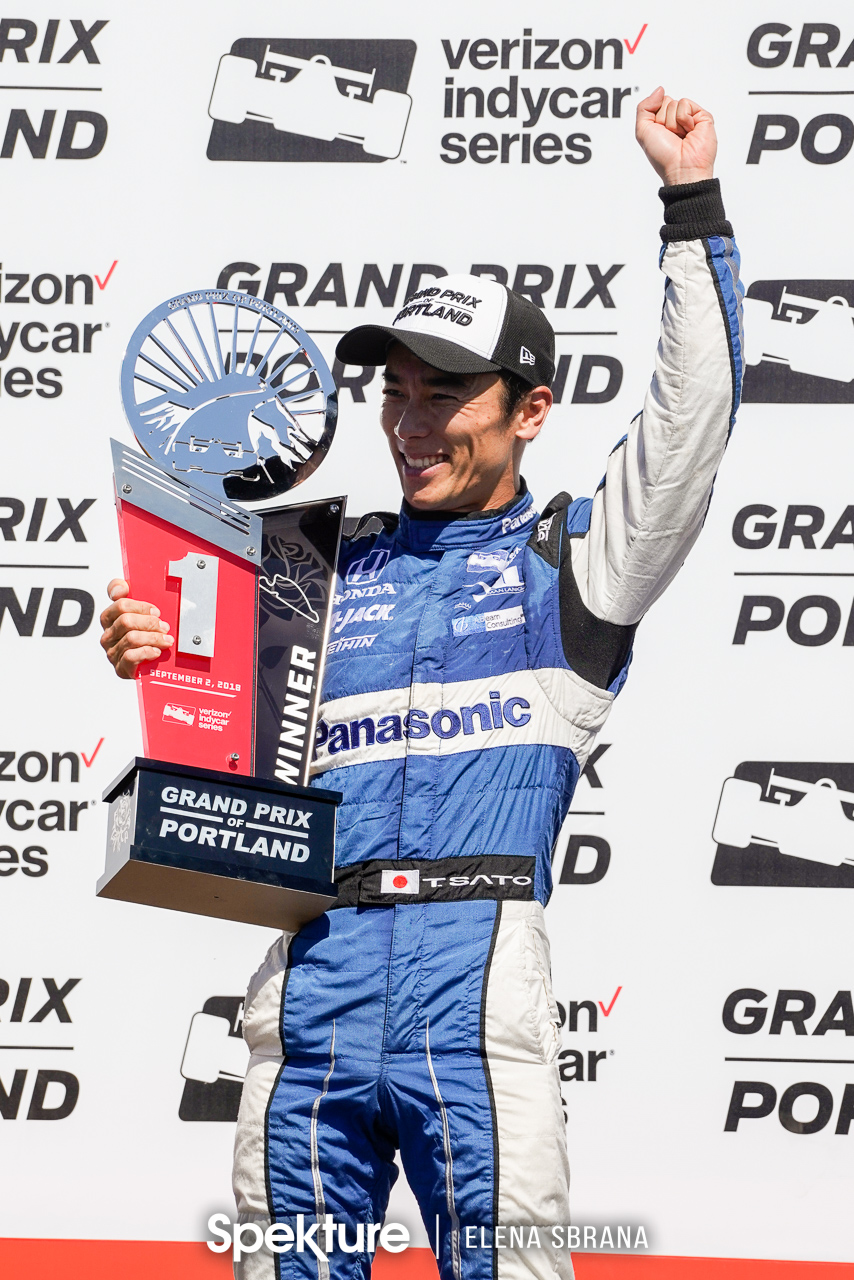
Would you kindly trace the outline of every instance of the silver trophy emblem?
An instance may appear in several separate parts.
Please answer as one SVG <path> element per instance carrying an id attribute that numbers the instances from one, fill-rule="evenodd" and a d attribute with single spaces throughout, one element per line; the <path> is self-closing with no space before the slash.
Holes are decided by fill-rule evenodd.
<path id="1" fill-rule="evenodd" d="M 141 447 L 164 471 L 215 496 L 241 500 L 262 500 L 280 495 L 310 476 L 329 450 L 337 419 L 337 395 L 330 371 L 317 347 L 297 323 L 273 306 L 248 294 L 222 290 L 207 290 L 175 297 L 149 313 L 133 333 L 122 368 L 122 396 L 130 424 Z"/>

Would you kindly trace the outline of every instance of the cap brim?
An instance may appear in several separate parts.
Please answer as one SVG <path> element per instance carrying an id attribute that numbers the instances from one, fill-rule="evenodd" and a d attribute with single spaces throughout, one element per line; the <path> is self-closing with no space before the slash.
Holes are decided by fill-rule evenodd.
<path id="1" fill-rule="evenodd" d="M 336 357 L 345 364 L 384 365 L 391 342 L 399 342 L 428 364 L 445 372 L 463 374 L 500 371 L 502 366 L 477 355 L 464 347 L 436 336 L 403 330 L 389 326 L 364 325 L 347 332 L 336 347 Z"/>

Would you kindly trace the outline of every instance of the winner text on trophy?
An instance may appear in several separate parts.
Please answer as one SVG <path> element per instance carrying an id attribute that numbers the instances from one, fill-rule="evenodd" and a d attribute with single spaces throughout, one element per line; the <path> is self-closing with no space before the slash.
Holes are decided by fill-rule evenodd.
<path id="1" fill-rule="evenodd" d="M 170 621 L 177 642 L 156 661 L 141 664 L 137 673 L 145 757 L 134 759 L 103 795 L 110 804 L 106 869 L 97 886 L 100 896 L 288 929 L 319 915 L 335 901 L 333 878 L 336 793 L 307 789 L 345 499 L 249 511 L 238 504 L 276 498 L 312 474 L 328 452 L 337 419 L 336 386 L 319 350 L 296 322 L 256 296 L 225 290 L 206 290 L 173 298 L 148 315 L 133 334 L 121 369 L 124 411 L 145 456 L 112 441 L 116 496 L 125 576 L 135 597 L 153 602 Z"/>

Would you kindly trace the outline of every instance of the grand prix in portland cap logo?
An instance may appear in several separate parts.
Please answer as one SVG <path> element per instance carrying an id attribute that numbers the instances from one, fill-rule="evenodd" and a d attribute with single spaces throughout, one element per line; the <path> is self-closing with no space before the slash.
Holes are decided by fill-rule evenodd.
<path id="1" fill-rule="evenodd" d="M 718 846 L 712 876 L 713 884 L 793 887 L 854 888 L 854 763 L 754 762 L 741 762 L 723 785 L 712 835 Z"/>
<path id="2" fill-rule="evenodd" d="M 221 57 L 208 110 L 214 122 L 207 151 L 208 159 L 242 161 L 377 162 L 400 155 L 412 100 L 406 92 L 416 50 L 414 42 L 405 40 L 303 40 L 247 38 L 235 41 L 229 53 Z"/>
<path id="3" fill-rule="evenodd" d="M 752 283 L 744 300 L 745 357 L 746 365 L 742 397 L 745 402 L 784 403 L 854 403 L 854 280 L 765 280 Z"/>

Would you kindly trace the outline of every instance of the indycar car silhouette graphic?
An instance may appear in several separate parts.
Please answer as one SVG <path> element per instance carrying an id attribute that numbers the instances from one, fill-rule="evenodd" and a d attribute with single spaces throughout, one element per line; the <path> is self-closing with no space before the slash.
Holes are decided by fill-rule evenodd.
<path id="1" fill-rule="evenodd" d="M 198 1012 L 193 1015 L 181 1065 L 181 1075 L 186 1079 L 211 1085 L 220 1079 L 243 1080 L 248 1064 L 249 1050 L 242 1036 L 234 1036 L 229 1018 L 205 1012 Z"/>
<path id="2" fill-rule="evenodd" d="M 192 726 L 195 722 L 196 708 L 174 703 L 167 702 L 164 706 L 162 716 L 163 720 L 170 721 L 174 721 Z"/>
<path id="3" fill-rule="evenodd" d="M 782 854 L 831 866 L 854 865 L 854 793 L 839 789 L 831 778 L 821 778 L 815 783 L 784 777 L 772 769 L 765 793 L 759 783 L 731 776 L 724 783 L 713 830 L 713 838 L 718 844 L 744 850 L 751 845 L 763 845 L 775 848 Z"/>
<path id="4" fill-rule="evenodd" d="M 284 53 L 273 53 L 267 45 L 259 69 L 255 59 L 229 54 L 221 56 L 208 111 L 213 120 L 241 124 L 250 118 L 270 122 L 276 130 L 326 141 L 340 139 L 360 143 L 366 154 L 391 159 L 399 155 L 411 108 L 410 95 L 385 89 L 373 89 L 375 74 L 336 66 L 322 53 L 307 59 Z"/>
<path id="5" fill-rule="evenodd" d="M 836 296 L 823 300 L 790 293 L 784 286 L 778 307 L 766 299 L 748 296 L 744 300 L 745 360 L 748 366 L 758 366 L 762 361 L 786 365 L 794 372 L 846 383 L 854 380 L 854 310 L 845 297 Z"/>

